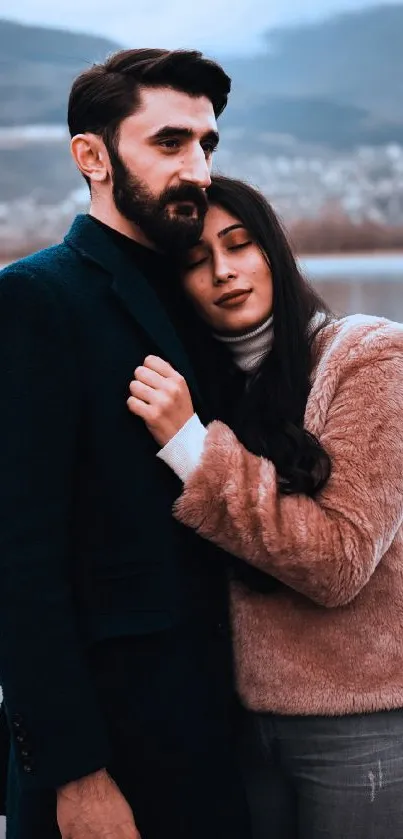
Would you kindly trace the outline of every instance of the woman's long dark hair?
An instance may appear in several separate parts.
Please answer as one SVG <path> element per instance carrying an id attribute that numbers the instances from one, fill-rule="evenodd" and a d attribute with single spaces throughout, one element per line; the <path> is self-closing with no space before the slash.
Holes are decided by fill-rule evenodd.
<path id="1" fill-rule="evenodd" d="M 259 191 L 241 181 L 221 176 L 214 176 L 207 193 L 210 204 L 222 207 L 242 222 L 267 258 L 271 271 L 273 286 L 273 318 L 274 338 L 271 351 L 236 399 L 237 407 L 231 418 L 231 425 L 241 442 L 252 452 L 270 459 L 274 463 L 279 479 L 279 488 L 282 493 L 289 494 L 303 493 L 313 497 L 324 487 L 330 475 L 331 465 L 330 457 L 315 437 L 304 428 L 304 414 L 311 386 L 310 377 L 315 360 L 313 342 L 324 324 L 331 319 L 332 314 L 324 302 L 304 278 L 299 269 L 281 224 L 270 204 Z"/>

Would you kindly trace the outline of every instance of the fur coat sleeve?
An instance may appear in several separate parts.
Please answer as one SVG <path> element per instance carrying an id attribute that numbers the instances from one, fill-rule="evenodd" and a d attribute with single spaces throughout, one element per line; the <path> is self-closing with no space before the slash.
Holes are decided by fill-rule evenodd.
<path id="1" fill-rule="evenodd" d="M 315 500 L 302 495 L 287 496 L 279 493 L 274 464 L 247 452 L 227 426 L 215 421 L 209 428 L 201 463 L 188 480 L 174 508 L 175 517 L 221 547 L 284 583 L 322 606 L 337 608 L 353 600 L 369 580 L 403 523 L 403 326 L 370 318 L 357 323 L 348 318 L 327 335 L 316 369 L 307 408 L 305 426 L 319 438 L 332 459 L 332 474 L 325 488 Z"/>

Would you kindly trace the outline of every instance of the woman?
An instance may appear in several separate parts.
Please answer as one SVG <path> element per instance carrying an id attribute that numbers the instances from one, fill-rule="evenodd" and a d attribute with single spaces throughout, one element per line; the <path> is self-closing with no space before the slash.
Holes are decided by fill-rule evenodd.
<path id="1" fill-rule="evenodd" d="M 300 275 L 277 218 L 261 195 L 243 183 L 216 177 L 209 191 L 209 207 L 201 242 L 186 255 L 182 290 L 231 360 L 228 368 L 239 373 L 227 376 L 226 402 L 219 421 L 204 429 L 194 412 L 186 382 L 165 361 L 151 356 L 135 372 L 128 407 L 146 422 L 161 449 L 158 455 L 184 480 L 184 490 L 175 507 L 175 517 L 246 563 L 252 573 L 232 582 L 234 641 L 239 695 L 249 712 L 243 753 L 256 839 L 402 839 L 403 823 L 403 325 L 361 315 L 336 320 Z"/>

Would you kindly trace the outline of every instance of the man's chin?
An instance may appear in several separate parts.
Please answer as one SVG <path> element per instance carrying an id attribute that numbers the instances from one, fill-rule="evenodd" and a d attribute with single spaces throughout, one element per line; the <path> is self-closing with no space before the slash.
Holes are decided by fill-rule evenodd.
<path id="1" fill-rule="evenodd" d="M 180 219 L 199 220 L 199 213 L 197 209 L 194 204 L 180 203 L 176 204 L 173 204 L 167 207 L 167 214 L 170 219 Z"/>
<path id="2" fill-rule="evenodd" d="M 146 217 L 143 219 L 125 216 L 130 220 L 135 222 L 143 231 L 149 240 L 155 244 L 160 250 L 167 252 L 177 252 L 192 247 L 197 244 L 201 236 L 204 224 L 204 218 L 197 212 L 194 217 L 190 217 L 179 214 L 168 214 L 166 211 L 163 219 L 152 220 Z"/>
<path id="3" fill-rule="evenodd" d="M 188 248 L 196 245 L 200 238 L 203 228 L 203 222 L 198 215 L 193 218 L 178 216 L 171 219 L 171 224 L 167 225 L 166 238 L 174 248 Z"/>

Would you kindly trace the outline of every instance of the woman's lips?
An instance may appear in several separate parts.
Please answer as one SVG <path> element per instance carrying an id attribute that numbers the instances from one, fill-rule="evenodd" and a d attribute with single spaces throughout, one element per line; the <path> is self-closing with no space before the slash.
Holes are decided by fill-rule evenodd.
<path id="1" fill-rule="evenodd" d="M 235 307 L 244 303 L 247 299 L 251 293 L 251 289 L 246 290 L 241 290 L 230 292 L 221 296 L 214 304 L 220 307 L 229 308 Z"/>

